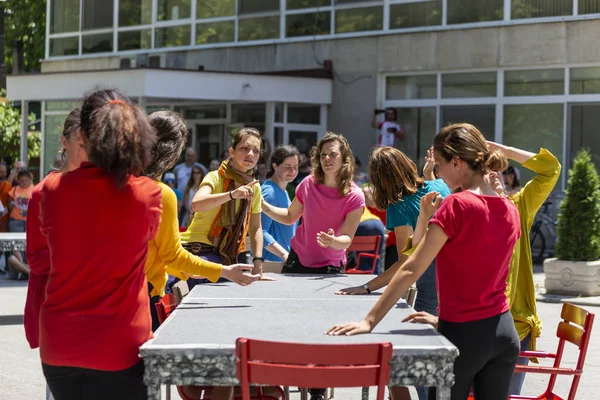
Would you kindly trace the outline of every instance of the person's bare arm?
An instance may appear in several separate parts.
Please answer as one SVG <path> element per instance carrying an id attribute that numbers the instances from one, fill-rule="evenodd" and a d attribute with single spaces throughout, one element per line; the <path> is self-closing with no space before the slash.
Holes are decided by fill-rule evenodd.
<path id="1" fill-rule="evenodd" d="M 220 206 L 232 200 L 245 199 L 251 201 L 254 194 L 254 185 L 258 184 L 258 179 L 248 184 L 240 186 L 234 190 L 221 193 L 213 194 L 213 188 L 209 185 L 201 185 L 199 189 L 196 193 L 192 201 L 192 210 L 195 212 L 207 211 Z"/>
<path id="2" fill-rule="evenodd" d="M 409 257 L 401 253 L 403 243 L 406 243 L 409 237 L 412 233 L 412 227 L 408 226 L 400 226 L 394 228 L 398 252 L 398 261 L 380 275 L 367 282 L 366 284 L 370 291 L 375 291 L 389 284 L 393 277 L 402 265 Z M 346 295 L 351 295 L 368 294 L 367 290 L 362 286 L 359 286 L 342 289 L 335 294 Z"/>
<path id="3" fill-rule="evenodd" d="M 416 226 L 415 231 L 413 235 L 412 242 L 412 246 L 415 247 L 420 243 L 425 234 L 427 230 L 429 220 L 441 202 L 442 199 L 438 192 L 430 192 L 421 198 L 420 205 L 420 212 L 418 217 Z"/>
<path id="4" fill-rule="evenodd" d="M 289 255 L 288 251 L 283 248 L 278 242 L 273 242 L 273 243 L 264 247 L 266 249 L 273 254 L 279 257 L 285 262 L 287 259 Z"/>
<path id="5" fill-rule="evenodd" d="M 499 149 L 505 154 L 507 158 L 515 161 L 521 164 L 525 163 L 528 160 L 537 154 L 531 152 L 513 147 L 508 146 L 490 141 L 487 142 L 491 150 L 495 149 Z"/>
<path id="6" fill-rule="evenodd" d="M 263 257 L 263 241 L 262 228 L 260 214 L 251 214 L 250 220 L 249 233 L 251 245 L 252 252 L 255 257 Z M 254 261 L 254 267 L 251 274 L 262 274 L 262 261 L 258 260 Z"/>
<path id="7" fill-rule="evenodd" d="M 401 267 L 375 305 L 361 322 L 338 324 L 329 329 L 325 333 L 331 335 L 352 335 L 371 332 L 414 282 L 424 273 L 448 239 L 442 228 L 437 225 L 432 225 L 425 236 L 423 245 L 418 247 L 410 258 Z"/>
<path id="8" fill-rule="evenodd" d="M 342 226 L 339 236 L 335 236 L 333 229 L 329 229 L 328 232 L 319 232 L 317 235 L 317 240 L 319 245 L 324 248 L 331 248 L 337 250 L 346 250 L 351 244 L 357 229 L 360 222 L 360 219 L 364 211 L 364 207 L 361 207 L 348 213 Z"/>
<path id="9" fill-rule="evenodd" d="M 288 208 L 283 208 L 272 206 L 262 199 L 262 211 L 268 216 L 275 221 L 285 225 L 292 225 L 302 216 L 304 207 L 295 197 L 291 204 Z"/>

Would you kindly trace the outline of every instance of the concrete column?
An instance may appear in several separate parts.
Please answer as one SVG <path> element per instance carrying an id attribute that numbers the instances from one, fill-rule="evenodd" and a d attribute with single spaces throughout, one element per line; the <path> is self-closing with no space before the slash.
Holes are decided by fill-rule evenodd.
<path id="1" fill-rule="evenodd" d="M 21 130 L 20 153 L 20 160 L 26 163 L 29 168 L 28 161 L 28 113 L 29 115 L 28 106 L 29 106 L 28 101 L 22 99 L 21 106 Z"/>

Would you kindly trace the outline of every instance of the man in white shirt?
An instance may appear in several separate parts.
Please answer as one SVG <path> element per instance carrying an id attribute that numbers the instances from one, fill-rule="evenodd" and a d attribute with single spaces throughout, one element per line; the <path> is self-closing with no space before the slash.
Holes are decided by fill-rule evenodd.
<path id="1" fill-rule="evenodd" d="M 404 140 L 404 132 L 401 126 L 396 122 L 397 118 L 397 111 L 393 108 L 388 108 L 384 110 L 375 109 L 372 121 L 373 128 L 379 129 L 379 133 L 378 137 L 377 146 L 386 146 L 395 147 L 396 139 L 398 139 L 403 142 Z M 377 116 L 382 113 L 385 113 L 385 120 L 382 122 L 377 121 Z"/>
<path id="2" fill-rule="evenodd" d="M 192 167 L 199 166 L 203 170 L 203 174 L 206 175 L 207 171 L 205 166 L 197 162 L 197 155 L 195 150 L 191 146 L 185 150 L 185 161 L 179 164 L 174 168 L 173 172 L 175 175 L 176 181 L 176 185 L 177 189 L 184 193 L 187 184 L 191 176 L 192 171 Z"/>

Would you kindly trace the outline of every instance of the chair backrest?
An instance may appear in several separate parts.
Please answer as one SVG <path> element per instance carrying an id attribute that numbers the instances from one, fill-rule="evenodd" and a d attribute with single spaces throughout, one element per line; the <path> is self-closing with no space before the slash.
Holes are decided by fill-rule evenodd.
<path id="1" fill-rule="evenodd" d="M 561 317 L 564 320 L 560 322 L 557 329 L 557 337 L 560 339 L 559 346 L 567 341 L 577 346 L 580 351 L 579 357 L 577 365 L 577 369 L 582 369 L 585 359 L 595 315 L 582 308 L 569 303 L 565 303 L 562 308 Z M 558 350 L 562 353 L 562 348 Z"/>
<path id="2" fill-rule="evenodd" d="M 354 236 L 351 245 L 347 249 L 347 251 L 364 252 L 373 252 L 378 255 L 380 243 L 380 238 L 379 234 L 374 236 Z"/>
<path id="3" fill-rule="evenodd" d="M 242 400 L 250 400 L 249 383 L 305 387 L 359 387 L 378 386 L 377 400 L 383 400 L 385 388 L 390 376 L 390 368 L 389 363 L 392 357 L 392 343 L 356 344 L 311 344 L 285 343 L 239 338 L 236 342 L 237 376 L 242 386 Z"/>
<path id="4" fill-rule="evenodd" d="M 174 294 L 170 293 L 162 297 L 155 305 L 158 316 L 159 323 L 162 324 L 168 317 L 177 307 L 177 302 Z"/>
<path id="5" fill-rule="evenodd" d="M 188 285 L 186 281 L 179 281 L 173 285 L 173 289 L 172 289 L 176 299 L 178 305 L 182 302 L 183 298 L 189 294 L 189 289 Z"/>

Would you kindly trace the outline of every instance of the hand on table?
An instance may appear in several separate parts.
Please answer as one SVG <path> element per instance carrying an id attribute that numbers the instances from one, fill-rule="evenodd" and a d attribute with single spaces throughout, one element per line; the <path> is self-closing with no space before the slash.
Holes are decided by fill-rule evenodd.
<path id="1" fill-rule="evenodd" d="M 362 286 L 358 286 L 354 287 L 350 287 L 339 290 L 335 292 L 335 294 L 340 295 L 367 295 L 368 293 L 364 287 Z"/>
<path id="2" fill-rule="evenodd" d="M 423 311 L 421 311 L 412 314 L 402 320 L 402 322 L 408 322 L 415 323 L 428 324 L 432 325 L 437 330 L 438 322 L 438 317 Z"/>
<path id="3" fill-rule="evenodd" d="M 242 286 L 248 285 L 260 279 L 261 275 L 252 273 L 253 274 L 247 274 L 244 272 L 253 270 L 253 265 L 243 264 L 232 264 L 234 265 L 223 266 L 222 269 L 221 276 Z"/>
<path id="4" fill-rule="evenodd" d="M 334 336 L 343 335 L 350 336 L 358 334 L 369 333 L 372 331 L 372 326 L 368 321 L 364 320 L 360 322 L 347 323 L 343 324 L 335 325 L 327 331 L 326 330 L 325 334 Z"/>
<path id="5" fill-rule="evenodd" d="M 322 231 L 317 234 L 317 241 L 320 246 L 324 248 L 329 248 L 334 241 L 335 239 L 335 234 L 334 230 L 330 228 L 327 233 L 323 232 Z"/>

